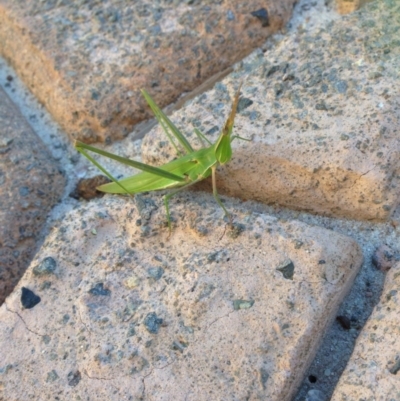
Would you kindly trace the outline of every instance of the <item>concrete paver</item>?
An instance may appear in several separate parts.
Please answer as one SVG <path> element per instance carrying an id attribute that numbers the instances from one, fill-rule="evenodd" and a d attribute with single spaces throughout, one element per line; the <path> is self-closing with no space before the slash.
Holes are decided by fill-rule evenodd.
<path id="1" fill-rule="evenodd" d="M 65 180 L 57 164 L 51 157 L 48 151 L 4 91 L 0 87 L 0 305 L 12 290 L 25 271 L 37 247 L 37 238 L 51 208 L 60 198 L 64 189 Z"/>
<path id="2" fill-rule="evenodd" d="M 210 76 L 225 69 L 260 45 L 270 35 L 283 27 L 291 16 L 295 0 L 267 1 L 255 0 L 243 2 L 238 0 L 217 2 L 211 1 L 150 1 L 130 2 L 118 0 L 96 1 L 55 1 L 28 2 L 20 0 L 0 0 L 0 52 L 12 65 L 26 84 L 71 137 L 91 142 L 120 138 L 127 135 L 135 123 L 149 117 L 149 111 L 139 92 L 142 87 L 148 89 L 162 107 L 175 100 L 183 93 L 193 89 Z"/>
<path id="3" fill-rule="evenodd" d="M 400 304 L 399 296 L 400 278 L 400 263 L 397 263 L 387 274 L 381 298 L 359 336 L 353 353 L 330 401 L 356 401 L 360 400 L 373 401 L 392 401 L 400 400 L 400 344 L 399 340 L 400 332 L 399 324 Z"/>
<path id="4" fill-rule="evenodd" d="M 128 200 L 109 197 L 95 201 L 70 213 L 50 235 L 17 288 L 0 309 L 0 378 L 5 399 L 11 401 L 59 396 L 103 399 L 190 400 L 290 400 L 315 352 L 326 327 L 333 319 L 340 302 L 350 287 L 363 259 L 357 243 L 344 235 L 294 221 L 280 221 L 270 216 L 226 205 L 234 214 L 235 230 L 230 230 L 222 220 L 223 213 L 209 194 L 179 195 L 170 206 L 175 222 L 172 234 L 168 237 L 162 200 L 156 197 L 141 197 L 138 209 Z"/>
<path id="5" fill-rule="evenodd" d="M 311 33 L 294 32 L 266 53 L 257 52 L 237 65 L 234 72 L 208 92 L 201 95 L 173 115 L 173 119 L 182 130 L 193 138 L 193 128 L 198 128 L 213 140 L 220 131 L 239 82 L 244 79 L 242 95 L 234 130 L 236 134 L 249 138 L 251 142 L 235 140 L 233 160 L 219 172 L 218 181 L 220 191 L 232 196 L 277 204 L 324 215 L 378 221 L 387 219 L 398 204 L 400 192 L 400 142 L 398 136 L 400 100 L 398 89 L 400 83 L 398 33 L 400 26 L 400 4 L 396 2 L 372 2 L 357 12 Z M 161 130 L 157 128 L 147 135 L 143 143 L 143 160 L 148 163 L 159 164 L 176 155 Z"/>

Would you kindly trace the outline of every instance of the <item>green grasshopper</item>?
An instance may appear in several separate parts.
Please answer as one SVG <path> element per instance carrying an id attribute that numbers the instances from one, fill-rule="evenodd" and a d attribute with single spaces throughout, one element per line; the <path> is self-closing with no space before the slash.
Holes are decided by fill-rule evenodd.
<path id="1" fill-rule="evenodd" d="M 164 196 L 164 202 L 169 228 L 171 232 L 171 222 L 169 206 L 169 199 L 180 191 L 187 188 L 212 175 L 212 185 L 214 198 L 224 211 L 225 215 L 231 220 L 230 215 L 218 196 L 216 181 L 216 168 L 229 162 L 232 156 L 231 142 L 236 138 L 247 140 L 238 136 L 231 136 L 241 88 L 241 83 L 235 96 L 231 110 L 220 135 L 214 145 L 195 128 L 195 133 L 200 139 L 208 142 L 209 146 L 195 151 L 180 131 L 155 103 L 151 97 L 145 90 L 141 91 L 146 100 L 169 139 L 179 154 L 181 154 L 169 131 L 172 133 L 187 153 L 178 158 L 159 167 L 155 167 L 113 154 L 96 148 L 78 141 L 75 142 L 75 148 L 97 167 L 113 182 L 102 185 L 96 188 L 100 191 L 108 193 L 124 194 L 132 194 L 150 191 L 179 188 Z M 136 175 L 118 181 L 85 151 L 90 151 L 144 171 Z"/>

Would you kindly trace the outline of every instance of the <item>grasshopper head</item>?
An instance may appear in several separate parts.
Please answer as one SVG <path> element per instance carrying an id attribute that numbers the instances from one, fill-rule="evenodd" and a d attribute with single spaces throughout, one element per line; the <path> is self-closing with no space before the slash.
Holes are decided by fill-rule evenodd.
<path id="1" fill-rule="evenodd" d="M 235 96 L 234 101 L 228 118 L 224 125 L 223 130 L 216 144 L 215 149 L 216 160 L 222 165 L 230 161 L 232 155 L 231 140 L 231 136 L 233 128 L 235 115 L 236 115 L 237 107 L 239 101 L 240 91 L 242 84 L 241 82 Z"/>

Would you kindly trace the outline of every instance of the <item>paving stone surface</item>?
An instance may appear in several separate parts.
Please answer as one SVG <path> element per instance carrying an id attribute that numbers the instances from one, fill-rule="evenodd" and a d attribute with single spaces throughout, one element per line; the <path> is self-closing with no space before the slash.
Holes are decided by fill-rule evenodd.
<path id="1" fill-rule="evenodd" d="M 120 244 L 110 246 L 113 248 L 109 251 L 109 244 L 102 240 L 114 233 L 122 235 L 116 239 L 126 238 L 126 235 L 133 237 L 132 227 L 126 229 L 130 217 L 121 223 L 121 218 L 116 218 L 110 223 L 108 217 L 115 217 L 112 213 L 107 213 L 108 207 L 115 207 L 122 203 L 111 203 L 108 199 L 98 203 L 91 211 L 84 210 L 82 213 L 90 217 L 82 222 L 76 217 L 73 223 L 71 221 L 74 217 L 68 216 L 67 227 L 64 227 L 62 221 L 58 225 L 60 227 L 48 238 L 48 242 L 43 249 L 54 249 L 51 259 L 40 253 L 38 255 L 27 274 L 13 295 L 10 296 L 6 304 L 10 305 L 10 309 L 3 305 L 3 309 L 0 310 L 0 316 L 7 316 L 5 322 L 0 323 L 0 338 L 15 342 L 14 346 L 6 349 L 6 346 L 0 347 L 0 400 L 41 399 L 44 393 L 48 398 L 62 397 L 64 395 L 59 388 L 65 389 L 65 398 L 94 398 L 96 399 L 113 399 L 112 397 L 119 396 L 119 399 L 147 399 L 146 396 L 150 394 L 149 399 L 159 399 L 160 387 L 156 390 L 148 385 L 155 376 L 163 386 L 168 379 L 165 378 L 170 372 L 183 376 L 176 367 L 175 362 L 181 362 L 183 358 L 189 359 L 191 357 L 193 361 L 195 357 L 203 363 L 205 359 L 204 350 L 212 352 L 220 343 L 214 339 L 223 336 L 229 329 L 229 322 L 235 331 L 229 332 L 235 336 L 227 351 L 226 343 L 222 342 L 222 357 L 210 368 L 210 359 L 207 361 L 208 374 L 214 381 L 211 388 L 213 392 L 216 387 L 215 383 L 218 379 L 221 383 L 216 391 L 224 388 L 223 386 L 231 386 L 230 390 L 238 388 L 242 383 L 237 383 L 244 377 L 243 382 L 246 387 L 249 382 L 253 387 L 250 388 L 255 389 L 253 398 L 245 394 L 248 399 L 257 399 L 257 385 L 261 389 L 269 372 L 261 369 L 266 366 L 271 366 L 269 357 L 273 359 L 277 355 L 265 347 L 263 340 L 271 338 L 271 332 L 277 333 L 281 330 L 282 336 L 287 342 L 284 357 L 280 355 L 273 361 L 279 366 L 280 377 L 276 375 L 269 376 L 266 384 L 277 383 L 279 392 L 283 372 L 289 377 L 286 383 L 289 383 L 287 392 L 291 392 L 292 387 L 289 381 L 293 379 L 293 382 L 301 380 L 307 360 L 303 366 L 293 368 L 291 364 L 288 370 L 284 369 L 292 362 L 290 355 L 301 352 L 296 349 L 287 351 L 290 346 L 296 347 L 299 342 L 296 342 L 299 337 L 291 327 L 285 328 L 285 321 L 283 324 L 268 317 L 266 319 L 270 323 L 263 328 L 267 335 L 260 339 L 253 340 L 254 333 L 259 333 L 260 329 L 255 323 L 257 316 L 260 316 L 259 310 L 256 310 L 257 298 L 252 305 L 253 299 L 235 299 L 230 303 L 231 299 L 223 305 L 229 304 L 234 312 L 218 317 L 221 319 L 215 322 L 211 318 L 216 309 L 214 299 L 210 301 L 207 297 L 199 301 L 190 299 L 190 293 L 184 300 L 187 300 L 190 307 L 203 301 L 210 314 L 194 307 L 195 313 L 189 316 L 188 310 L 183 310 L 182 303 L 177 302 L 168 310 L 160 303 L 154 302 L 155 294 L 158 291 L 162 294 L 167 291 L 165 298 L 160 299 L 166 303 L 173 298 L 168 290 L 163 290 L 163 286 L 156 287 L 165 277 L 168 280 L 166 285 L 171 285 L 171 275 L 167 275 L 169 270 L 158 259 L 153 260 L 147 266 L 145 262 L 139 273 L 132 277 L 121 265 L 126 264 L 130 267 L 134 257 L 128 252 L 128 257 L 124 258 L 127 246 L 121 250 Z M 390 269 L 386 263 L 375 263 L 376 249 L 379 249 L 385 258 L 387 255 L 387 245 L 397 252 L 394 259 L 398 259 L 399 252 L 400 208 L 398 206 L 392 221 L 379 224 L 364 221 L 356 222 L 356 221 L 329 218 L 251 202 L 245 202 L 247 210 L 244 215 L 233 207 L 229 201 L 229 209 L 236 212 L 235 222 L 242 223 L 248 228 L 247 225 L 251 219 L 248 216 L 256 210 L 259 212 L 263 210 L 280 216 L 284 220 L 280 221 L 269 217 L 264 222 L 273 222 L 268 227 L 279 227 L 280 233 L 290 232 L 292 218 L 309 224 L 326 227 L 350 236 L 361 245 L 365 259 L 362 269 L 352 285 L 351 293 L 342 304 L 338 313 L 343 320 L 337 320 L 330 327 L 323 344 L 320 348 L 318 345 L 321 330 L 313 338 L 312 347 L 318 348 L 318 353 L 305 377 L 295 397 L 288 396 L 291 401 L 328 401 L 337 382 L 340 373 L 345 366 L 356 338 L 362 328 L 378 298 L 379 299 L 382 277 L 385 270 Z M 389 319 L 391 311 L 386 306 L 396 302 L 396 289 L 388 289 L 386 301 L 382 295 L 382 301 L 379 307 L 384 306 L 379 311 L 382 314 L 376 319 L 377 324 L 372 327 L 368 326 L 369 332 L 381 335 L 374 343 L 374 351 L 369 344 L 363 347 L 362 357 L 372 355 L 368 366 L 361 365 L 353 359 L 349 365 L 363 370 L 378 385 L 388 389 L 386 392 L 383 390 L 374 393 L 372 388 L 367 388 L 369 384 L 364 380 L 367 387 L 363 392 L 358 385 L 364 378 L 355 379 L 356 370 L 346 370 L 346 383 L 343 385 L 343 379 L 337 391 L 341 399 L 360 400 L 356 397 L 364 397 L 364 394 L 369 392 L 365 397 L 369 401 L 375 400 L 375 398 L 393 401 L 400 397 L 396 392 L 397 385 L 396 377 L 398 376 L 397 370 L 397 351 L 394 334 L 388 339 L 386 332 L 394 333 Z M 390 32 L 398 28 L 392 23 L 398 12 L 393 6 L 397 3 L 393 1 L 379 2 L 378 7 L 387 7 L 387 26 L 383 26 L 382 17 L 376 18 L 376 6 L 363 11 L 363 22 L 357 25 L 358 30 L 347 31 L 353 33 L 354 41 L 363 38 L 359 31 L 362 31 L 370 38 L 362 42 L 368 52 L 361 52 L 364 57 L 366 55 L 371 58 L 368 61 L 366 69 L 374 65 L 379 73 L 372 73 L 370 80 L 372 92 L 381 89 L 382 81 L 378 75 L 384 72 L 383 76 L 388 84 L 395 88 L 395 84 L 390 84 L 390 77 L 384 74 L 389 73 L 396 77 L 391 66 L 380 60 L 380 48 L 386 56 L 398 57 L 396 50 L 391 49 L 399 44 Z M 178 197 L 176 201 L 171 202 L 174 220 L 184 224 L 176 230 L 184 232 L 178 235 L 179 247 L 189 239 L 191 235 L 197 239 L 196 244 L 205 242 L 204 239 L 209 236 L 210 226 L 213 231 L 214 228 L 207 222 L 207 216 L 204 225 L 201 215 L 212 216 L 211 220 L 216 220 L 212 211 L 210 215 L 208 201 L 198 193 L 196 203 L 201 204 L 200 210 L 195 204 L 192 207 L 190 198 Z M 216 122 L 215 125 L 210 128 L 221 127 L 225 117 L 223 111 L 231 106 L 229 97 L 225 95 L 220 97 L 219 103 L 215 106 L 216 116 L 210 119 L 210 113 L 207 111 L 207 117 L 203 117 L 201 108 L 197 103 L 198 111 L 202 116 L 192 121 L 190 116 L 183 121 L 184 127 L 188 126 L 188 130 L 193 130 L 191 125 L 200 127 L 204 123 L 206 125 Z M 193 354 L 193 342 L 185 342 L 190 333 L 190 330 L 182 335 L 182 331 L 187 329 L 174 321 L 175 315 L 171 319 L 169 318 L 176 311 L 176 316 L 179 314 L 185 318 L 194 316 L 196 312 L 202 325 L 195 326 L 196 331 L 199 328 L 207 328 L 202 336 L 199 332 L 194 332 L 193 339 L 203 341 L 203 348 Z M 117 341 L 108 332 L 122 322 L 122 325 L 132 321 L 135 323 L 126 328 L 126 338 L 137 337 L 139 344 L 130 355 L 132 363 L 127 363 L 122 352 L 132 350 L 133 341 L 124 343 L 117 335 Z M 237 67 L 233 85 L 228 81 L 224 82 L 230 95 L 234 93 L 235 86 L 240 78 L 242 68 L 251 73 L 253 67 L 256 67 L 261 58 L 261 51 L 246 59 L 242 66 Z M 233 360 L 234 366 L 248 366 L 244 373 L 241 369 L 235 379 L 228 384 L 225 378 L 232 374 L 233 367 L 230 371 L 223 368 L 223 357 L 234 350 L 236 359 Z M 147 245 L 148 235 L 156 234 L 152 231 L 152 225 L 144 224 L 140 230 L 143 243 L 139 246 L 138 258 L 134 260 L 149 260 Z M 272 291 L 262 282 L 256 284 L 249 282 L 247 278 L 240 283 L 240 289 L 243 289 L 247 294 L 251 288 L 253 292 L 271 292 L 274 293 L 283 288 L 283 292 L 286 291 L 285 287 L 274 287 Z M 311 233 L 307 229 L 303 230 L 303 227 L 311 228 L 299 222 L 295 223 L 295 229 L 300 227 L 308 238 L 318 237 L 319 244 L 330 240 L 329 234 L 332 232 L 328 230 L 317 229 L 316 233 L 313 228 Z M 226 289 L 225 284 L 219 285 L 223 280 L 226 285 L 231 287 L 222 294 L 230 294 L 230 289 L 236 290 L 239 287 L 239 281 L 244 275 L 240 270 L 236 279 L 231 281 L 228 273 L 218 282 L 218 276 L 212 277 L 218 282 L 217 290 Z M 155 217 L 152 211 L 154 204 L 146 198 L 138 199 L 141 210 L 141 220 L 145 222 L 152 213 L 157 226 L 161 218 Z M 307 30 L 317 20 L 312 18 L 303 20 L 296 35 L 299 47 L 307 47 L 302 40 L 306 36 L 302 29 Z M 317 15 L 320 22 L 325 17 L 316 10 L 321 7 L 315 5 L 318 1 L 300 1 L 296 10 L 312 10 L 315 7 L 314 16 Z M 89 273 L 86 271 L 82 274 L 79 270 L 84 265 L 69 267 L 85 253 L 83 258 L 92 259 L 93 268 Z M 140 394 L 136 397 L 127 391 L 122 393 L 129 385 L 127 382 L 137 379 L 137 371 L 141 369 L 139 379 L 143 386 L 135 394 Z M 130 156 L 136 152 L 131 152 L 133 146 L 136 149 L 136 146 L 123 141 L 119 145 L 117 141 L 112 145 L 121 151 L 116 151 L 119 154 Z M 218 267 L 223 262 L 226 255 L 221 253 L 222 257 L 213 261 L 207 260 L 204 264 L 211 268 L 204 276 L 201 276 L 197 281 L 202 284 L 211 277 L 208 275 L 215 261 Z M 72 236 L 69 232 L 66 236 L 69 224 L 82 224 L 81 229 L 86 231 L 84 235 L 78 233 L 77 237 L 71 239 Z M 230 239 L 239 235 L 236 240 L 241 241 L 242 235 L 247 236 L 250 233 L 242 232 L 243 226 L 236 226 L 236 230 L 232 232 L 227 231 L 225 234 Z M 118 308 L 125 301 L 127 316 L 134 316 L 126 321 L 119 317 L 122 314 L 112 315 L 114 306 L 117 305 L 117 311 L 123 308 Z M 146 303 L 138 305 L 128 303 L 132 300 L 131 294 L 137 290 L 148 294 L 139 299 Z M 216 239 L 211 238 L 212 245 L 207 248 L 207 251 L 217 244 L 224 246 L 226 238 L 220 243 L 224 225 L 217 225 L 216 230 L 221 230 Z M 69 298 L 59 281 L 66 282 L 65 276 L 71 271 L 71 277 L 68 278 L 72 281 L 75 276 L 76 282 L 68 284 L 71 289 Z M 246 99 L 241 106 L 242 108 L 239 119 L 246 113 L 246 110 L 251 112 L 252 108 L 257 106 L 257 100 L 254 106 Z M 178 284 L 174 284 L 177 289 L 174 301 L 182 298 L 178 292 L 188 288 L 182 286 L 182 281 L 187 279 L 186 275 Z M 290 275 L 291 266 L 286 259 L 279 270 L 282 274 Z M 188 219 L 185 214 L 180 214 L 180 208 L 177 205 L 179 202 L 187 203 L 187 206 L 190 210 Z M 237 251 L 229 246 L 227 248 L 230 254 L 241 253 L 241 257 L 237 258 L 239 265 L 246 255 L 244 250 Z M 262 356 L 245 342 L 249 340 L 256 345 L 261 344 L 259 348 L 263 351 L 268 350 Z M 126 367 L 131 369 L 130 372 L 133 376 L 127 378 L 127 375 L 115 379 L 115 372 L 126 372 Z M 114 280 L 115 276 L 125 274 L 129 278 L 123 282 L 124 290 L 120 290 L 120 284 L 124 280 Z M 107 220 L 104 227 L 92 226 L 92 222 L 100 219 Z M 195 254 L 189 262 L 200 260 L 204 254 L 204 249 Z M 263 50 L 270 53 L 274 46 L 273 42 L 262 45 Z M 276 73 L 280 73 L 272 68 L 271 75 L 265 74 L 265 80 L 273 80 Z M 172 340 L 163 342 L 159 340 L 160 334 L 165 334 L 164 330 L 171 330 L 167 332 L 167 339 Z M 247 362 L 241 364 L 238 361 L 242 355 L 251 355 L 252 359 L 243 358 Z M 288 314 L 284 308 L 275 310 L 280 311 L 282 315 L 293 317 L 293 312 Z M 268 269 L 271 266 L 276 267 L 274 252 L 269 265 L 266 264 Z M 336 315 L 330 304 L 327 310 L 331 318 Z M 204 378 L 207 370 L 202 369 L 194 381 L 198 378 Z M 271 342 L 281 344 L 282 340 L 277 334 Z M 171 354 L 157 353 L 163 347 L 170 350 Z M 40 310 L 32 313 L 46 301 L 46 311 Z M 286 243 L 287 237 L 279 243 L 278 253 Z M 51 300 L 54 304 L 49 306 L 52 292 L 48 290 L 52 287 L 56 294 Z M 194 391 L 186 393 L 188 396 L 186 399 L 199 399 L 193 396 Z M 235 320 L 235 313 L 242 313 L 243 320 Z M 299 296 L 306 298 L 310 294 L 299 290 Z M 19 394 L 13 389 L 13 394 L 10 396 L 10 384 L 19 390 Z M 338 32 L 332 29 L 333 25 L 328 25 L 325 32 Z M 262 243 L 252 247 L 258 251 L 257 247 L 260 247 L 260 252 L 265 248 Z M 115 300 L 115 293 L 122 293 L 122 300 Z M 94 267 L 100 266 L 101 272 L 106 272 L 101 277 Z M 163 227 L 162 234 L 165 234 L 163 243 L 168 245 L 167 236 Z M 312 384 L 308 375 L 315 375 L 316 382 Z M 172 153 L 165 147 L 163 142 L 165 157 Z M 153 333 L 153 339 L 148 330 L 156 330 L 158 325 L 158 334 Z M 382 93 L 388 102 L 392 100 L 382 89 Z M 396 113 L 396 105 L 388 111 L 388 114 Z M 246 316 L 245 313 L 257 311 L 256 316 Z M 21 344 L 20 351 L 24 353 L 24 358 L 19 354 L 16 347 Z M 93 239 L 99 234 L 101 246 Z M 150 313 L 154 311 L 149 309 L 146 312 L 150 302 L 150 308 L 155 307 L 155 316 Z M 280 394 L 275 399 L 285 399 L 286 394 Z M 184 386 L 174 386 L 174 388 L 186 388 L 189 386 L 185 381 Z M 56 7 L 68 4 L 64 1 L 59 1 Z M 282 53 L 287 42 L 285 41 L 280 44 Z M 384 104 L 378 97 L 376 103 L 380 107 Z M 64 249 L 75 252 L 71 258 Z M 301 309 L 310 311 L 303 307 L 303 302 L 297 302 Z M 49 361 L 55 365 L 48 369 L 46 363 Z M 314 40 L 312 36 L 304 42 L 311 43 Z M 81 169 L 75 165 L 68 167 L 74 170 Z M 0 73 L 4 73 L 2 62 L 0 62 Z M 260 300 L 269 305 L 270 298 L 267 302 L 262 296 Z M 323 305 L 324 300 L 319 298 L 317 304 Z M 297 264 L 294 264 L 295 268 L 294 280 L 296 280 Z M 87 245 L 96 244 L 87 252 Z M 159 261 L 164 272 L 156 267 Z M 388 278 L 396 281 L 397 277 L 390 276 L 390 270 Z M 241 324 L 243 321 L 248 325 L 244 330 Z M 271 399 L 269 396 L 261 395 L 261 399 Z M 293 158 L 287 161 L 291 163 L 296 159 L 295 152 Z M 159 310 L 167 314 L 161 316 L 157 314 Z M 209 344 L 204 339 L 210 333 Z M 215 289 L 207 296 L 212 299 Z M 317 140 L 317 145 L 309 145 L 317 148 L 321 146 Z M 385 149 L 381 158 L 388 156 Z M 74 216 L 81 216 L 81 211 L 77 211 Z M 194 286 L 190 290 L 199 291 L 199 288 Z M 352 276 L 348 275 L 349 285 L 351 284 Z M 345 292 L 343 289 L 339 298 L 343 298 Z M 388 356 L 384 362 L 379 356 Z M 176 246 L 173 245 L 171 252 L 176 252 Z M 196 266 L 194 271 L 198 272 L 201 266 Z M 374 341 L 373 335 L 369 337 L 370 343 Z M 238 344 L 244 347 L 237 352 Z M 244 96 L 254 102 L 254 97 Z M 156 229 L 157 235 L 154 235 L 154 242 L 160 230 Z M 158 199 L 155 204 L 158 206 L 162 203 Z M 109 255 L 102 255 L 100 248 L 104 253 L 110 252 Z M 28 113 L 28 121 L 34 121 Z M 245 240 L 244 243 L 251 243 L 252 239 Z M 122 239 L 122 247 L 128 242 Z M 382 327 L 375 329 L 383 320 Z M 316 55 L 311 51 L 312 61 Z M 180 272 L 187 268 L 179 266 Z M 347 44 L 342 46 L 351 49 L 351 46 Z M 142 282 L 155 280 L 145 285 Z M 15 359 L 10 364 L 7 358 Z M 218 211 L 218 222 L 222 212 Z M 264 235 L 259 236 L 256 233 L 257 241 Z M 204 380 L 200 380 L 200 387 L 204 384 Z M 153 397 L 151 393 L 157 391 L 157 395 Z M 308 303 L 307 308 L 316 304 Z M 4 16 L 0 7 L 0 17 Z M 318 259 L 311 256 L 312 262 Z M 45 319 L 50 316 L 48 325 Z M 246 330 L 255 332 L 249 335 Z M 205 391 L 208 391 L 210 387 L 207 384 Z M 393 186 L 396 185 L 396 180 L 392 181 Z M 268 235 L 274 235 L 274 229 Z M 207 288 L 201 287 L 207 294 Z M 6 79 L 12 78 L 13 72 Z M 84 170 L 79 170 L 80 177 Z M 105 233 L 111 226 L 110 233 Z M 112 264 L 117 260 L 117 267 Z M 56 305 L 58 309 L 54 310 L 53 305 Z M 82 249 L 78 255 L 76 250 Z M 337 306 L 336 297 L 333 302 Z M 75 333 L 80 330 L 79 337 Z M 382 368 L 386 361 L 386 369 Z M 156 278 L 162 273 L 161 279 Z M 98 301 L 99 296 L 104 302 Z M 160 316 L 163 321 L 162 323 L 158 319 Z M 303 318 L 294 320 L 296 323 Z M 6 81 L 4 74 L 2 82 Z M 150 250 L 157 249 L 155 245 Z M 111 258 L 117 253 L 117 258 Z M 227 267 L 231 261 L 226 261 Z M 221 310 L 223 312 L 227 311 L 223 307 Z M 150 361 L 150 367 L 145 364 Z M 122 389 L 119 395 L 117 389 Z M 66 303 L 65 309 L 61 304 Z M 219 91 L 220 83 L 216 87 Z M 308 355 L 316 351 L 313 349 Z M 378 366 L 373 363 L 379 361 Z M 54 133 L 56 138 L 59 132 Z M 240 202 L 234 201 L 237 206 Z M 271 321 L 274 323 L 271 330 Z M 264 104 L 262 98 L 259 102 Z M 42 130 L 36 128 L 41 134 Z M 130 292 L 123 291 L 128 288 Z M 179 357 L 174 359 L 176 353 Z M 24 380 L 26 376 L 27 387 Z M 277 297 L 272 297 L 273 302 Z M 346 323 L 346 318 L 351 324 Z M 134 224 L 140 224 L 134 220 Z M 272 247 L 276 243 L 272 241 Z M 341 255 L 342 259 L 347 255 Z M 308 258 L 305 263 L 308 266 Z M 313 308 L 319 310 L 319 306 Z M 77 341 L 80 347 L 76 347 Z M 182 350 L 182 358 L 179 358 Z M 386 372 L 392 372 L 392 376 Z M 103 268 L 107 262 L 108 266 Z M 312 296 L 316 290 L 313 289 Z M 89 379 L 88 373 L 92 375 Z M 59 393 L 56 394 L 55 387 Z M 180 395 L 174 397 L 179 399 Z M 318 2 L 327 5 L 322 1 Z M 8 91 L 13 92 L 14 88 Z M 239 127 L 242 129 L 245 124 Z M 94 254 L 99 255 L 98 259 Z M 263 309 L 264 316 L 267 316 Z M 209 106 L 211 110 L 214 106 Z M 249 119 L 254 118 L 254 114 Z M 91 137 L 91 133 L 86 134 Z M 51 313 L 46 312 L 51 309 Z M 134 311 L 129 315 L 129 311 Z M 268 98 L 267 94 L 263 97 Z M 357 104 L 357 98 L 354 104 Z M 274 105 L 280 102 L 274 102 Z M 262 109 L 258 110 L 264 113 Z M 232 360 L 229 360 L 232 366 Z M 161 364 L 167 361 L 165 365 Z M 253 378 L 251 372 L 254 372 Z M 2 361 L 5 359 L 3 366 Z M 332 58 L 336 62 L 335 57 Z M 189 366 L 189 362 L 185 366 Z"/>
<path id="2" fill-rule="evenodd" d="M 397 263 L 387 274 L 380 302 L 375 308 L 367 323 L 358 337 L 356 346 L 352 355 L 332 397 L 331 401 L 395 401 L 400 400 L 400 329 L 399 325 L 400 305 L 399 293 L 400 283 L 400 263 Z"/>
<path id="3" fill-rule="evenodd" d="M 5 297 L 9 295 L 25 271 L 36 249 L 37 238 L 51 208 L 60 198 L 64 188 L 65 180 L 57 164 L 51 157 L 48 151 L 4 91 L 0 87 L 0 304 L 4 301 Z"/>
<path id="4" fill-rule="evenodd" d="M 225 204 L 234 216 L 234 229 L 229 229 L 222 218 L 223 213 L 209 193 L 178 195 L 171 204 L 174 226 L 170 237 L 165 226 L 165 213 L 161 197 L 141 196 L 135 202 L 113 196 L 94 201 L 67 215 L 46 239 L 45 243 L 16 289 L 0 309 L 0 379 L 3 399 L 8 401 L 55 398 L 118 400 L 125 399 L 166 400 L 290 400 L 317 348 L 328 324 L 332 321 L 339 304 L 350 287 L 362 261 L 361 249 L 352 239 L 325 229 L 294 221 L 282 221 L 270 216 Z"/>
<path id="5" fill-rule="evenodd" d="M 213 140 L 220 131 L 232 102 L 232 97 L 240 81 L 245 79 L 234 132 L 253 141 L 235 141 L 233 159 L 219 174 L 218 181 L 221 191 L 232 196 L 272 203 L 325 215 L 377 221 L 387 220 L 398 203 L 400 191 L 400 143 L 398 133 L 400 122 L 399 70 L 400 58 L 399 33 L 400 25 L 400 2 L 388 1 L 371 2 L 360 10 L 311 33 L 302 31 L 294 32 L 265 53 L 255 52 L 236 66 L 235 71 L 211 90 L 199 96 L 173 115 L 173 119 L 182 130 L 193 138 L 193 128 L 198 128 Z M 143 145 L 143 161 L 159 165 L 176 154 L 159 128 L 146 135 Z"/>
<path id="6" fill-rule="evenodd" d="M 290 18 L 295 0 L 267 1 L 256 0 L 248 1 L 163 1 L 131 2 L 118 0 L 96 1 L 54 1 L 28 2 L 20 0 L 0 0 L 0 53 L 9 60 L 26 84 L 60 124 L 71 136 L 90 142 L 108 139 L 120 138 L 128 134 L 134 124 L 150 115 L 139 92 L 142 87 L 148 89 L 163 107 L 177 99 L 182 93 L 193 89 L 210 76 L 225 69 L 260 45 L 270 35 L 283 27 Z"/>

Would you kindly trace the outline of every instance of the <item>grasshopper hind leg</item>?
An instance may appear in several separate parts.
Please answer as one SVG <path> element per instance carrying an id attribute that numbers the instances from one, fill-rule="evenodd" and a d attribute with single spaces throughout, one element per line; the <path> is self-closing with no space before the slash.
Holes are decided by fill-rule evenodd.
<path id="1" fill-rule="evenodd" d="M 164 202 L 169 231 L 171 235 L 172 228 L 171 224 L 171 220 L 169 204 L 169 200 L 175 195 L 179 192 L 186 189 L 191 186 L 199 182 L 203 179 L 202 177 L 194 181 L 175 190 L 164 196 Z M 212 171 L 212 181 L 213 195 L 215 199 L 219 205 L 223 210 L 226 216 L 229 220 L 229 225 L 232 225 L 232 218 L 230 214 L 225 207 L 220 199 L 217 191 L 216 180 L 216 166 L 211 167 Z"/>
<path id="2" fill-rule="evenodd" d="M 181 191 L 186 189 L 191 186 L 201 181 L 203 179 L 201 178 L 199 179 L 194 181 L 181 187 L 176 190 L 171 192 L 168 194 L 164 196 L 164 205 L 166 210 L 166 214 L 168 225 L 170 235 L 171 234 L 172 228 L 171 223 L 171 219 L 169 205 L 169 200 L 175 195 Z"/>

